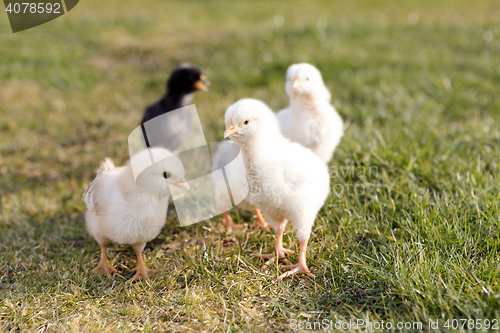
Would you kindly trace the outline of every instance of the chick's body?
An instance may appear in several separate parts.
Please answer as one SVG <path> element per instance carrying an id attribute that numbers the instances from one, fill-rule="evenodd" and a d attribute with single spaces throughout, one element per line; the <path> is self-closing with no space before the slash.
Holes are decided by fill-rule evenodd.
<path id="1" fill-rule="evenodd" d="M 310 150 L 297 143 L 292 142 L 280 135 L 275 137 L 262 137 L 252 145 L 246 145 L 243 156 L 245 161 L 249 193 L 246 200 L 250 204 L 260 209 L 267 220 L 274 229 L 278 229 L 279 225 L 283 219 L 291 222 L 300 242 L 308 239 L 317 213 L 322 206 L 329 192 L 329 177 L 327 168 L 323 161 Z"/>
<path id="2" fill-rule="evenodd" d="M 305 256 L 307 248 L 307 244 L 316 215 L 324 203 L 329 192 L 329 174 L 325 163 L 315 154 L 311 150 L 289 140 L 281 134 L 278 123 L 272 111 L 262 102 L 245 98 L 230 106 L 226 112 L 226 126 L 225 137 L 230 136 L 241 148 L 243 154 L 249 193 L 246 199 L 248 203 L 261 209 L 266 219 L 277 232 L 277 237 L 274 254 L 259 256 L 268 259 L 270 263 L 276 256 L 281 259 L 290 251 L 283 248 L 282 241 L 283 234 L 287 221 L 291 221 L 301 245 L 298 264 L 289 266 L 292 270 L 282 275 L 278 279 L 297 273 L 305 273 L 312 276 L 306 264 Z"/>
<path id="3" fill-rule="evenodd" d="M 161 128 L 148 133 L 149 140 L 156 143 L 155 145 L 164 147 L 174 152 L 179 151 L 190 138 L 193 119 L 191 112 L 178 112 L 169 114 L 168 117 L 156 118 L 162 115 L 186 106 L 190 104 L 196 91 L 200 90 L 207 91 L 210 84 L 208 80 L 199 68 L 188 63 L 183 63 L 176 67 L 172 72 L 167 82 L 167 92 L 161 99 L 146 108 L 141 123 L 154 122 Z"/>
<path id="4" fill-rule="evenodd" d="M 101 165 L 94 180 L 84 193 L 84 200 L 88 209 L 85 214 L 86 222 L 89 232 L 98 242 L 101 246 L 101 259 L 99 265 L 93 270 L 107 273 L 117 271 L 108 263 L 106 249 L 109 242 L 132 245 L 136 253 L 138 262 L 137 273 L 134 278 L 146 277 L 154 273 L 147 268 L 142 259 L 142 252 L 147 242 L 155 238 L 160 232 L 166 221 L 166 218 L 171 186 L 189 189 L 184 177 L 184 171 L 181 161 L 168 150 L 161 148 L 152 148 L 134 155 L 127 165 L 116 168 L 109 157 Z M 137 185 L 133 172 L 133 165 L 145 163 L 152 164 L 139 175 L 142 182 L 141 186 Z M 152 163 L 151 156 L 155 156 L 156 163 Z"/>
<path id="5" fill-rule="evenodd" d="M 95 210 L 87 210 L 86 219 L 89 232 L 101 243 L 108 241 L 123 244 L 145 243 L 153 239 L 158 235 L 166 220 L 169 197 L 169 189 L 154 191 L 140 188 L 135 183 L 130 166 L 124 166 L 104 172 L 99 176 L 98 181 L 93 187 L 94 194 Z"/>
<path id="6" fill-rule="evenodd" d="M 311 149 L 315 153 L 326 162 L 329 162 L 335 149 L 340 142 L 343 135 L 343 123 L 342 119 L 330 103 L 330 93 L 324 84 L 320 72 L 313 66 L 309 64 L 296 64 L 289 67 L 287 71 L 287 80 L 285 84 L 285 89 L 290 99 L 290 106 L 277 114 L 278 119 L 283 134 L 289 139 Z"/>
<path id="7" fill-rule="evenodd" d="M 188 63 L 182 63 L 172 71 L 166 85 L 167 91 L 163 97 L 155 103 L 147 107 L 144 113 L 141 123 L 143 123 L 165 113 L 169 112 L 188 105 L 194 97 L 194 93 L 198 90 L 209 91 L 207 86 L 211 84 L 199 68 Z"/>

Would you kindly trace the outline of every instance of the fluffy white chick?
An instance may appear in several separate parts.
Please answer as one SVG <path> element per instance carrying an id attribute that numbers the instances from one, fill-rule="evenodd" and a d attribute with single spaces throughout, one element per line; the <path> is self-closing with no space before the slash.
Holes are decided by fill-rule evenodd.
<path id="1" fill-rule="evenodd" d="M 108 263 L 106 248 L 110 241 L 121 244 L 131 244 L 137 256 L 137 267 L 133 280 L 149 276 L 159 271 L 147 269 L 142 257 L 142 252 L 146 244 L 157 236 L 165 223 L 170 193 L 169 185 L 189 190 L 189 186 L 184 177 L 184 169 L 181 161 L 169 151 L 163 148 L 151 148 L 140 152 L 132 157 L 130 161 L 124 166 L 117 168 L 109 158 L 105 159 L 98 170 L 96 178 L 86 190 L 83 196 L 88 209 L 85 215 L 88 230 L 101 246 L 101 256 L 99 264 L 93 271 L 100 271 L 106 274 L 117 270 Z M 132 170 L 132 164 L 150 161 L 152 155 L 157 162 L 141 173 L 141 187 L 136 184 Z"/>
<path id="2" fill-rule="evenodd" d="M 339 143 L 343 135 L 343 123 L 342 119 L 330 103 L 331 96 L 323 81 L 321 74 L 318 69 L 312 65 L 305 63 L 291 65 L 287 70 L 286 77 L 285 90 L 290 99 L 290 106 L 277 114 L 278 119 L 283 134 L 292 141 L 297 142 L 306 147 L 309 148 L 326 162 L 329 162 L 335 149 Z"/>
<path id="3" fill-rule="evenodd" d="M 285 253 L 293 252 L 283 248 L 283 235 L 287 221 L 291 221 L 300 244 L 299 260 L 296 265 L 283 266 L 282 268 L 291 270 L 279 276 L 277 281 L 300 272 L 314 278 L 307 266 L 306 259 L 307 246 L 313 224 L 319 210 L 323 205 L 329 193 L 329 176 L 326 164 L 309 149 L 297 143 L 293 143 L 281 134 L 278 122 L 273 112 L 263 102 L 251 99 L 243 99 L 229 107 L 226 112 L 226 129 L 223 137 L 231 137 L 235 143 L 239 145 L 243 154 L 249 193 L 247 197 L 248 203 L 261 209 L 266 219 L 277 232 L 277 236 L 274 253 L 257 255 L 262 258 L 269 259 L 266 266 L 276 258 L 281 259 L 285 258 Z"/>
<path id="4" fill-rule="evenodd" d="M 233 175 L 234 181 L 231 182 L 230 187 L 233 198 L 243 198 L 248 192 L 248 187 L 246 183 L 246 176 L 244 163 L 242 159 L 234 159 L 234 152 L 231 144 L 220 144 L 213 156 L 213 170 L 215 171 L 220 169 L 230 163 L 233 163 L 231 169 L 235 174 Z M 215 199 L 221 211 L 223 211 L 223 222 L 226 228 L 227 233 L 231 233 L 235 230 L 240 230 L 245 228 L 248 224 L 235 224 L 227 210 L 227 188 L 225 183 L 215 182 Z M 247 202 L 247 200 L 244 200 L 237 204 L 238 207 L 245 210 L 253 210 L 257 217 L 256 229 L 262 229 L 267 232 L 270 226 L 265 220 L 260 210 Z"/>

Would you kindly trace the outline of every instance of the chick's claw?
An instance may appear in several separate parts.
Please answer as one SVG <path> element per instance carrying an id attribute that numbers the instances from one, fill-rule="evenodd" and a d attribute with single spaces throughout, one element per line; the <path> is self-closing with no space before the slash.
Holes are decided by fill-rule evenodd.
<path id="1" fill-rule="evenodd" d="M 234 224 L 224 224 L 226 225 L 227 233 L 231 233 L 236 230 L 238 231 L 243 230 L 248 227 L 247 223 L 240 224 L 236 224 L 232 223 Z"/>
<path id="2" fill-rule="evenodd" d="M 278 282 L 287 277 L 293 276 L 293 275 L 301 273 L 306 274 L 310 278 L 316 278 L 310 271 L 307 265 L 306 260 L 306 256 L 307 246 L 308 240 L 306 239 L 300 242 L 299 260 L 297 264 L 293 265 L 288 265 L 280 267 L 282 270 L 289 269 L 291 270 L 279 276 L 276 282 Z"/>
<path id="3" fill-rule="evenodd" d="M 292 276 L 296 274 L 305 274 L 310 278 L 315 278 L 315 275 L 311 273 L 307 266 L 300 263 L 293 265 L 283 265 L 281 268 L 282 270 L 291 269 L 291 270 L 282 274 L 277 278 L 276 282 L 278 282 L 285 278 Z"/>
<path id="4" fill-rule="evenodd" d="M 290 264 L 290 263 L 287 258 L 286 260 L 285 253 L 291 254 L 295 253 L 293 251 L 288 249 L 282 248 L 281 248 L 276 252 L 274 252 L 270 254 L 256 254 L 256 257 L 264 259 L 268 259 L 264 265 L 262 267 L 263 270 L 267 269 L 268 266 L 273 263 L 276 258 L 277 257 L 278 257 L 278 260 L 283 260 L 286 264 Z M 278 256 L 275 254 L 278 253 Z"/>
<path id="5" fill-rule="evenodd" d="M 270 253 L 272 254 L 256 254 L 255 256 L 262 259 L 269 259 L 271 260 L 275 258 L 276 257 L 274 253 Z"/>
<path id="6" fill-rule="evenodd" d="M 132 278 L 131 280 L 134 281 L 147 278 L 153 275 L 157 274 L 162 271 L 159 269 L 155 269 L 141 268 L 137 267 L 132 270 L 132 271 L 136 271 L 136 273 Z"/>
<path id="7" fill-rule="evenodd" d="M 267 221 L 261 222 L 260 223 L 259 219 L 255 225 L 254 229 L 257 230 L 262 230 L 267 233 L 268 232 L 269 232 L 271 228 L 269 223 L 265 222 Z"/>
<path id="8" fill-rule="evenodd" d="M 256 254 L 255 256 L 259 258 L 266 259 L 273 259 L 276 257 L 276 253 L 279 253 L 278 254 L 278 259 L 282 259 L 285 258 L 285 253 L 289 254 L 293 254 L 294 252 L 293 250 L 282 248 L 281 248 L 276 252 L 276 251 L 270 254 Z"/>
<path id="9" fill-rule="evenodd" d="M 117 272 L 117 270 L 107 262 L 100 262 L 97 267 L 96 267 L 91 271 L 96 272 L 100 272 L 107 275 L 111 273 L 113 273 Z"/>
<path id="10" fill-rule="evenodd" d="M 274 262 L 275 258 L 271 258 L 273 259 L 269 259 L 262 267 L 263 270 L 267 269 L 268 266 Z M 290 265 L 291 263 L 288 259 L 284 258 L 281 259 L 285 264 Z"/>

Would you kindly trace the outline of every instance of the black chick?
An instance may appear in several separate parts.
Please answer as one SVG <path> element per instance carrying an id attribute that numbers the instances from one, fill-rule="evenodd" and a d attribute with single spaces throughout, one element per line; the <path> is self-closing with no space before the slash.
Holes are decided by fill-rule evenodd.
<path id="1" fill-rule="evenodd" d="M 196 91 L 199 90 L 208 91 L 208 87 L 210 83 L 201 70 L 197 67 L 188 63 L 184 63 L 177 66 L 172 72 L 167 82 L 167 91 L 164 97 L 147 108 L 145 112 L 141 124 L 160 115 L 179 108 L 189 105 Z"/>
<path id="2" fill-rule="evenodd" d="M 197 90 L 208 91 L 209 81 L 202 73 L 199 68 L 188 63 L 183 63 L 175 68 L 172 72 L 167 82 L 167 91 L 164 97 L 147 108 L 142 119 L 142 124 L 161 115 L 183 107 L 189 105 Z M 173 152 L 178 151 L 186 142 L 190 136 L 193 119 L 191 113 L 187 112 L 170 114 L 167 118 L 163 117 L 158 118 L 157 121 L 150 121 L 146 127 L 147 136 L 151 146 L 162 146 Z"/>

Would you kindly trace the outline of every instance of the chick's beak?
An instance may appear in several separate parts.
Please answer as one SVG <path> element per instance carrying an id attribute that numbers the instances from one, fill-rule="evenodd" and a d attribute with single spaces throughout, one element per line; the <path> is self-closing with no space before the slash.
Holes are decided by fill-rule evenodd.
<path id="1" fill-rule="evenodd" d="M 179 182 L 177 182 L 173 183 L 174 186 L 188 190 L 190 189 L 190 187 L 186 180 L 184 179 L 186 178 L 181 178 Z"/>
<path id="2" fill-rule="evenodd" d="M 238 133 L 238 131 L 236 130 L 232 121 L 232 118 L 230 118 L 226 126 L 226 128 L 224 134 L 224 138 L 226 138 L 230 136 Z"/>
<path id="3" fill-rule="evenodd" d="M 295 88 L 299 88 L 301 87 L 301 83 L 299 78 L 295 78 L 292 82 L 292 87 Z"/>
<path id="4" fill-rule="evenodd" d="M 202 90 L 206 92 L 209 90 L 208 86 L 210 86 L 210 82 L 206 77 L 204 74 L 200 75 L 200 80 L 196 81 L 194 85 L 194 88 L 200 90 Z"/>

